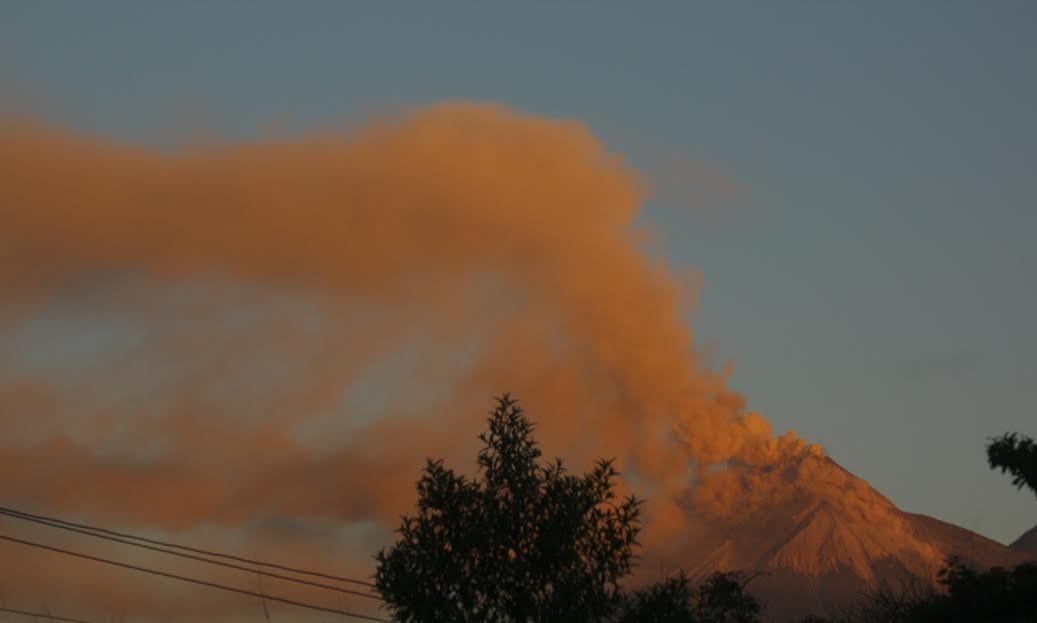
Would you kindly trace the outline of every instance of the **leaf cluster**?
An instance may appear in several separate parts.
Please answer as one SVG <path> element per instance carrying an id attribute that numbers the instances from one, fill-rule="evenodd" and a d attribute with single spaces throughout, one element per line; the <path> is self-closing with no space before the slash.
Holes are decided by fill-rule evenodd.
<path id="1" fill-rule="evenodd" d="M 1012 433 L 991 440 L 987 447 L 988 462 L 991 469 L 999 469 L 1004 473 L 1009 473 L 1013 475 L 1012 484 L 1019 488 L 1028 487 L 1037 495 L 1037 445 L 1032 438 Z"/>

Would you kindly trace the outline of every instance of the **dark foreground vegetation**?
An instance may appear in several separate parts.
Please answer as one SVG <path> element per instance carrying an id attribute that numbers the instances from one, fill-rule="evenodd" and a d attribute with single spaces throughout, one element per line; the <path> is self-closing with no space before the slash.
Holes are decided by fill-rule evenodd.
<path id="1" fill-rule="evenodd" d="M 940 573 L 940 588 L 924 587 L 899 591 L 881 590 L 866 597 L 858 607 L 838 617 L 805 619 L 802 623 L 1029 623 L 1037 621 L 1037 564 L 1024 564 L 1011 569 L 995 568 L 985 571 L 977 571 L 953 559 Z"/>
<path id="2" fill-rule="evenodd" d="M 514 400 L 505 394 L 490 415 L 488 432 L 482 434 L 476 478 L 463 477 L 434 459 L 428 461 L 417 486 L 419 497 L 416 513 L 402 517 L 398 542 L 377 554 L 376 585 L 396 621 L 414 623 L 755 623 L 769 620 L 746 586 L 752 578 L 739 573 L 715 573 L 697 586 L 683 573 L 635 591 L 624 591 L 620 583 L 633 569 L 642 501 L 634 496 L 619 498 L 615 491 L 617 472 L 609 460 L 601 460 L 589 474 L 570 474 L 560 459 L 544 462 L 533 436 L 534 427 Z M 864 597 L 857 608 L 830 619 L 808 618 L 802 623 L 1037 623 L 1037 564 L 978 572 L 952 559 L 940 574 L 940 586 L 897 591 L 883 590 Z M 991 465 L 1012 473 L 1018 485 L 1034 488 L 1034 443 L 1013 435 L 994 440 L 987 450 Z"/>

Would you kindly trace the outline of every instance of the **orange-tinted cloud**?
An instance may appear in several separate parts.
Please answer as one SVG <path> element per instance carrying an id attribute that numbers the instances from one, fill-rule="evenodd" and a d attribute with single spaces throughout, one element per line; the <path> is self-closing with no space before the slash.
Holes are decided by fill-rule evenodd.
<path id="1" fill-rule="evenodd" d="M 598 456 L 616 456 L 640 492 L 663 497 L 688 485 L 691 463 L 765 462 L 785 448 L 802 449 L 795 437 L 773 438 L 769 425 L 697 355 L 680 307 L 689 294 L 667 266 L 649 258 L 643 233 L 633 225 L 646 190 L 636 174 L 578 123 L 525 116 L 501 107 L 451 103 L 372 123 L 348 134 L 315 136 L 282 143 L 229 145 L 164 154 L 22 121 L 0 123 L 0 298 L 0 332 L 14 333 L 32 314 L 108 286 L 111 292 L 86 304 L 85 317 L 129 318 L 145 336 L 126 351 L 62 374 L 26 368 L 15 353 L 0 359 L 12 372 L 1 384 L 0 489 L 13 503 L 181 532 L 208 523 L 231 527 L 266 517 L 297 517 L 391 524 L 413 501 L 411 485 L 425 456 L 441 456 L 468 468 L 491 394 L 516 391 L 537 421 L 545 448 L 583 465 Z"/>

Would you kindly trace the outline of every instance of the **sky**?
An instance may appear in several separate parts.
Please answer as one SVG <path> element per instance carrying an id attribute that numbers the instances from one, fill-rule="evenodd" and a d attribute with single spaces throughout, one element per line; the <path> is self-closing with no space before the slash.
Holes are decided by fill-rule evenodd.
<path id="1" fill-rule="evenodd" d="M 216 140 L 258 142 L 359 126 L 369 118 L 451 101 L 501 104 L 524 114 L 583 123 L 604 145 L 650 177 L 653 191 L 638 218 L 674 270 L 701 282 L 695 314 L 686 314 L 698 344 L 710 347 L 718 367 L 733 361 L 731 385 L 780 432 L 794 430 L 907 510 L 931 515 L 1008 543 L 1037 522 L 1036 500 L 985 466 L 986 438 L 1008 431 L 1037 434 L 1037 334 L 1032 323 L 1037 314 L 1037 175 L 1037 81 L 1033 76 L 1037 6 L 1024 2 L 688 3 L 630 7 L 618 3 L 510 6 L 460 3 L 412 6 L 384 3 L 106 3 L 4 3 L 0 9 L 0 94 L 8 108 L 81 133 L 168 151 Z M 112 312 L 80 312 L 81 297 L 70 295 L 43 309 L 0 344 L 45 367 L 110 355 L 113 344 L 132 343 L 144 329 Z M 122 392 L 155 395 L 149 377 L 123 384 Z M 374 400 L 382 378 L 360 400 Z M 227 296 L 248 301 L 248 291 Z"/>

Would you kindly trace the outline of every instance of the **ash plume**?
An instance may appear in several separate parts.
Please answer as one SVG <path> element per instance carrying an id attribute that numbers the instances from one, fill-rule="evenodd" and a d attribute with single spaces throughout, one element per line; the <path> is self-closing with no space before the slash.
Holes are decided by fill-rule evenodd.
<path id="1" fill-rule="evenodd" d="M 154 151 L 20 119 L 0 121 L 0 389 L 0 488 L 11 502 L 179 532 L 289 517 L 390 524 L 413 503 L 412 483 L 426 455 L 468 466 L 490 396 L 508 390 L 522 397 L 547 451 L 580 463 L 613 455 L 641 493 L 662 498 L 688 487 L 698 466 L 728 462 L 759 464 L 806 448 L 793 434 L 778 437 L 696 350 L 682 315 L 694 294 L 666 263 L 653 258 L 651 240 L 635 223 L 648 184 L 579 123 L 526 116 L 500 106 L 453 103 L 370 122 L 352 131 L 271 143 L 214 144 L 171 152 Z M 57 361 L 42 350 L 71 341 L 82 357 Z"/>

